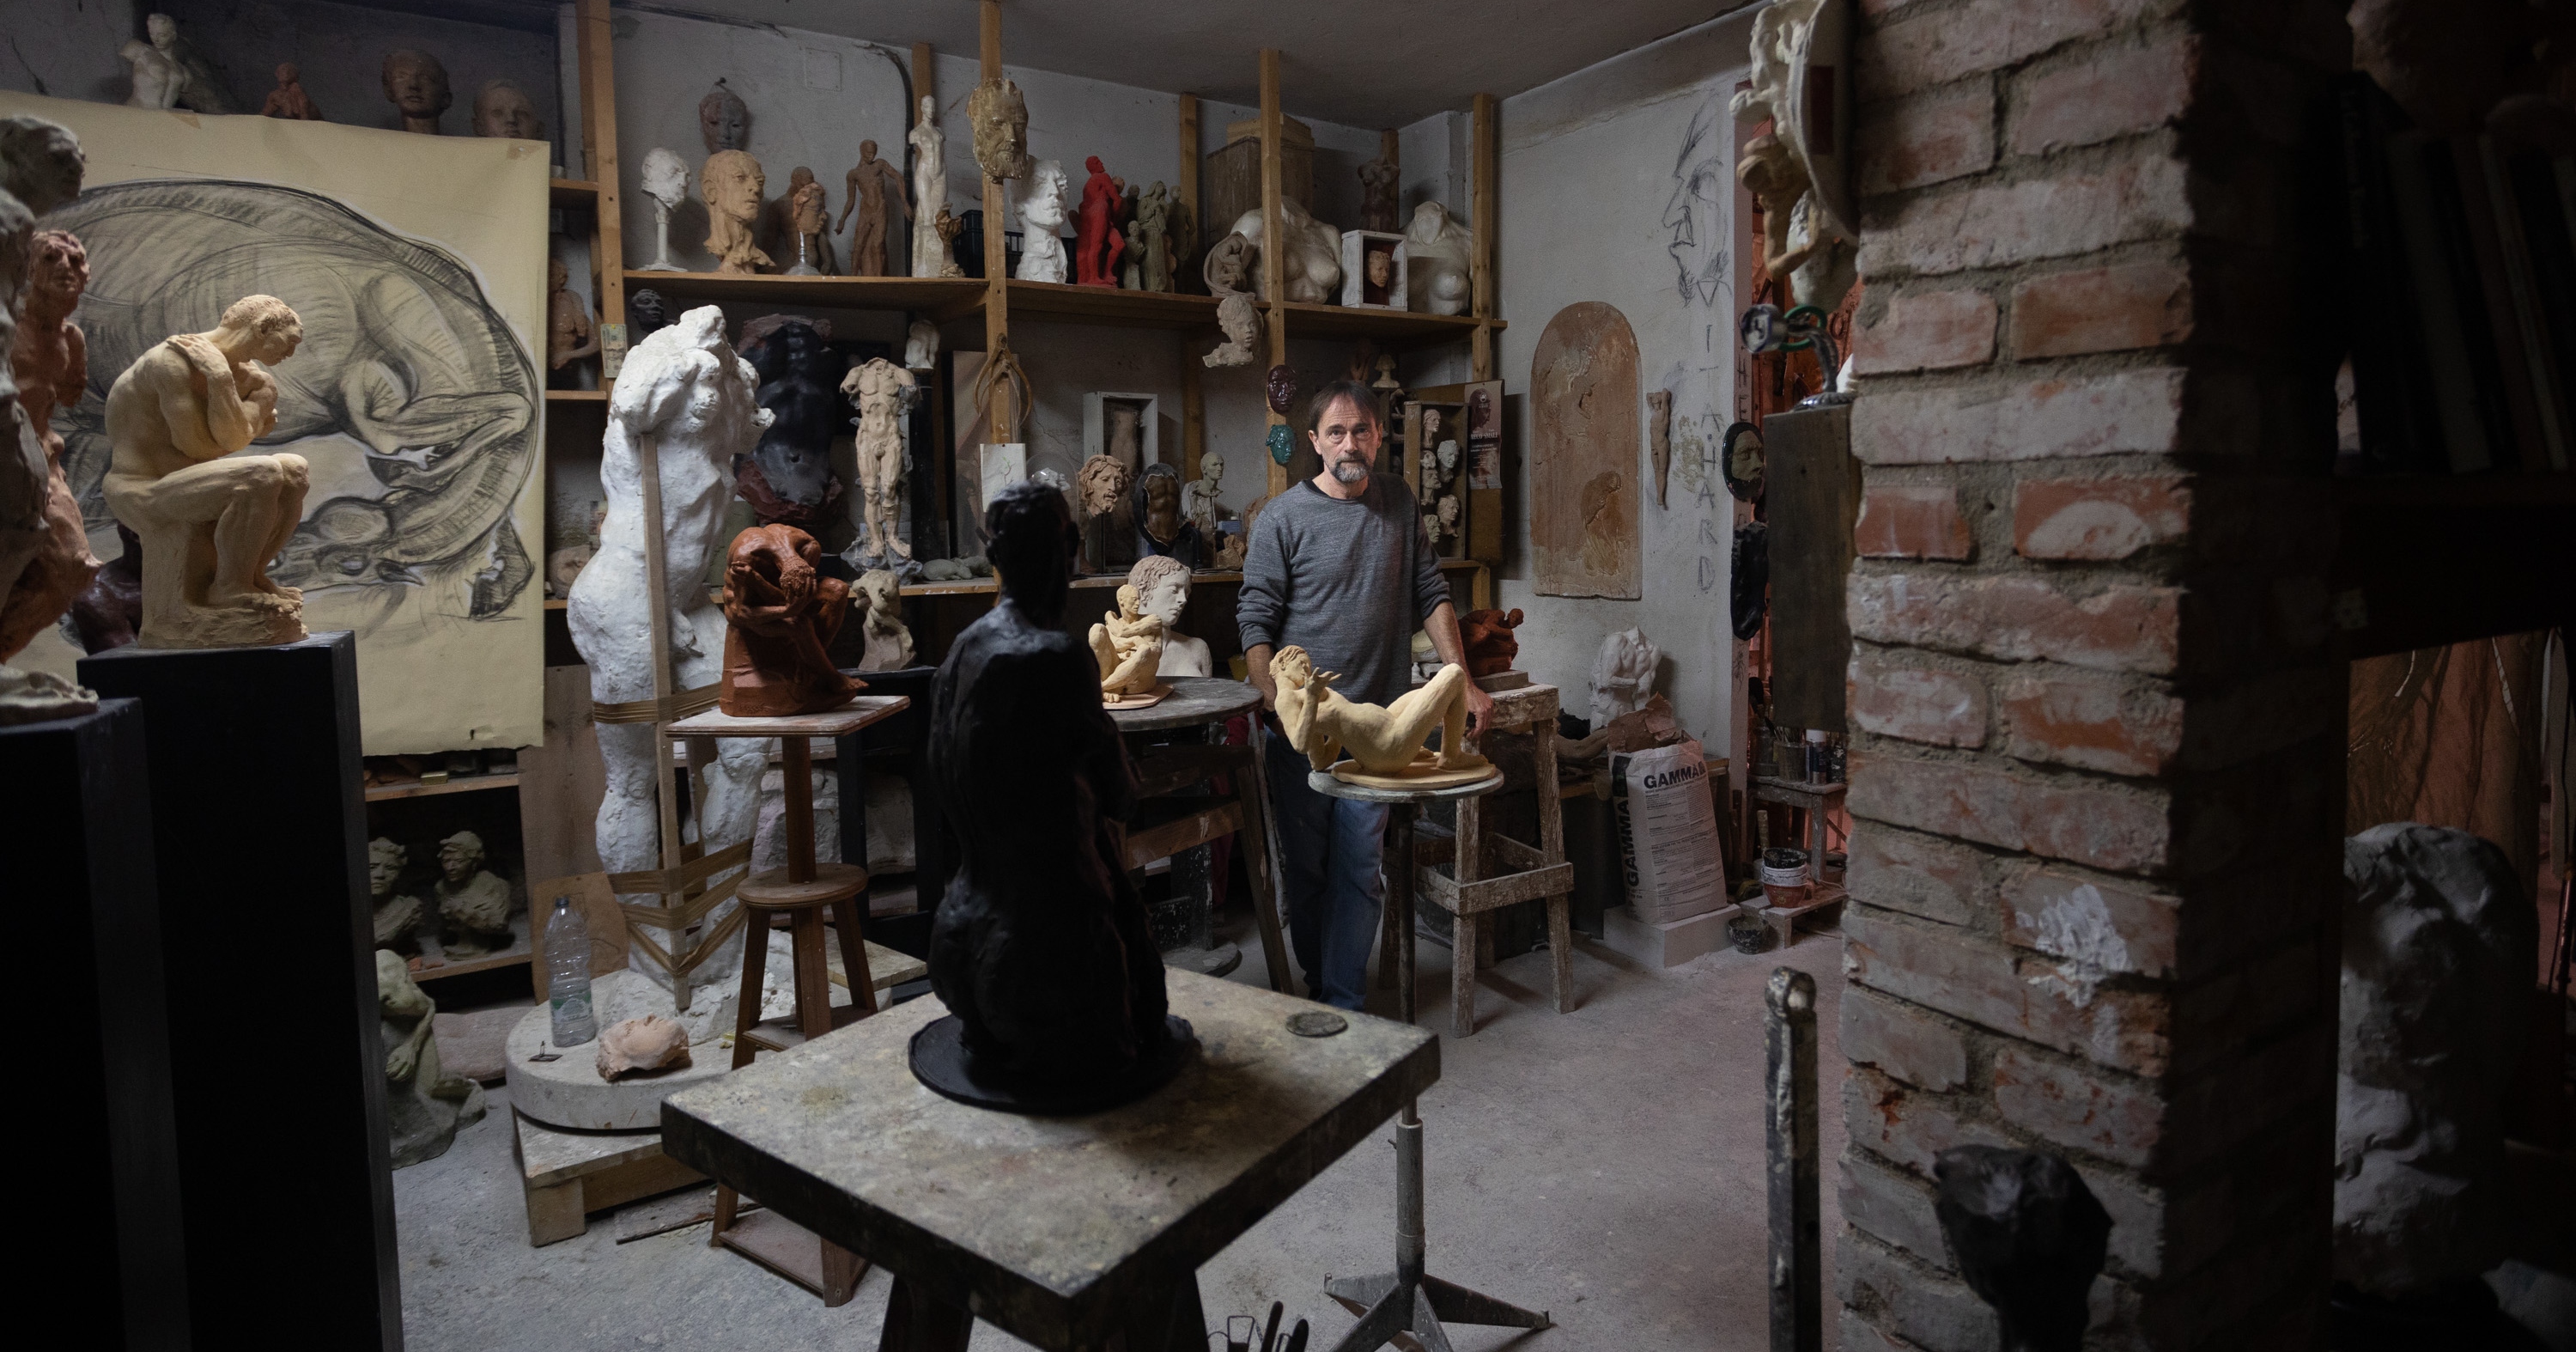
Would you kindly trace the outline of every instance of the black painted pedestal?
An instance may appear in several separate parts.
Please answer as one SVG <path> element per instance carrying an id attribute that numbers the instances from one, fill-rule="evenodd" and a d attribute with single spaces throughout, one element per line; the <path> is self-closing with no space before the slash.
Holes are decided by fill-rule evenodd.
<path id="1" fill-rule="evenodd" d="M 20 968 L 36 984 L 22 1004 L 42 1022 L 42 1107 L 27 1125 L 41 1149 L 20 1159 L 21 1214 L 38 1220 L 36 1241 L 15 1264 L 14 1282 L 57 1311 L 78 1312 L 83 1343 L 138 1352 L 190 1347 L 177 1147 L 171 1127 L 170 1050 L 164 1000 L 164 961 L 155 885 L 142 708 L 117 698 L 78 718 L 0 728 L 0 821 L 11 844 L 6 868 L 19 934 L 34 959 Z"/>
<path id="2" fill-rule="evenodd" d="M 275 647 L 178 650 L 118 649 L 82 660 L 78 679 L 103 695 L 139 697 L 146 726 L 181 1184 L 187 1222 L 187 1283 L 198 1347 L 268 1345 L 284 1327 L 299 1346 L 400 1349 L 402 1338 L 383 1069 L 369 921 L 354 636 L 341 631 Z"/>

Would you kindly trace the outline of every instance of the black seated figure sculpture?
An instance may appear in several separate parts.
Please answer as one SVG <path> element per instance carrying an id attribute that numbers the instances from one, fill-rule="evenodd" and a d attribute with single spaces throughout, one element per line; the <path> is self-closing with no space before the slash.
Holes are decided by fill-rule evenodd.
<path id="1" fill-rule="evenodd" d="M 755 398 L 775 416 L 751 454 L 737 466 L 737 488 L 761 525 L 787 524 L 819 535 L 827 523 L 827 511 L 843 489 L 831 473 L 830 446 L 835 433 L 847 426 L 846 402 L 837 389 L 847 360 L 828 346 L 829 329 L 803 319 L 768 316 L 745 324 L 742 352 L 762 381 Z"/>
<path id="2" fill-rule="evenodd" d="M 1087 646 L 1062 628 L 1079 533 L 1063 495 L 1046 485 L 1023 481 L 997 495 L 985 515 L 1001 602 L 959 634 L 932 682 L 927 766 L 932 790 L 960 845 L 961 864 L 936 912 L 929 955 L 931 986 L 951 1013 L 915 1034 L 909 1062 L 916 1077 L 939 1094 L 978 1106 L 1035 1114 L 1092 1113 L 1145 1096 L 1177 1074 L 1195 1043 L 1188 1023 L 1169 1015 L 1164 972 L 1144 906 L 1122 864 L 1113 827 L 1135 809 L 1135 785 L 1120 735 L 1099 702 L 1097 665 Z"/>
<path id="3" fill-rule="evenodd" d="M 1942 1152 L 1935 1160 L 1937 1221 L 1969 1287 L 1998 1314 L 2001 1352 L 2077 1352 L 2089 1322 L 2088 1290 L 2106 1260 L 2111 1218 L 2068 1162 L 2051 1154 L 1983 1146 L 1960 1146 Z"/>

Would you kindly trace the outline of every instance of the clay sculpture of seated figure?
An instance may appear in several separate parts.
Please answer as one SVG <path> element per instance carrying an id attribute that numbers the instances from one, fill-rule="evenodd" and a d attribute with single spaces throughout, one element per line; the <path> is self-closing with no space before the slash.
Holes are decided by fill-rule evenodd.
<path id="1" fill-rule="evenodd" d="M 447 1151 L 458 1128 L 480 1120 L 486 1107 L 479 1085 L 444 1070 L 434 1034 L 435 1002 L 412 980 L 404 957 L 380 948 L 374 954 L 380 1016 L 380 1038 L 385 1051 L 386 1121 L 391 1137 L 391 1166 L 396 1169 L 436 1158 Z"/>
<path id="2" fill-rule="evenodd" d="M 181 648 L 281 644 L 304 639 L 300 591 L 270 582 L 265 570 L 299 523 L 309 479 L 307 461 L 294 454 L 235 456 L 275 427 L 278 386 L 262 367 L 293 355 L 303 334 L 296 313 L 274 297 L 254 295 L 230 306 L 213 332 L 173 336 L 149 351 L 117 378 L 106 400 L 105 424 L 114 453 L 102 488 L 112 513 L 135 531 L 144 546 L 142 646 Z"/>
<path id="3" fill-rule="evenodd" d="M 1119 587 L 1116 596 L 1118 608 L 1089 629 L 1089 643 L 1099 669 L 1099 682 L 1102 695 L 1113 704 L 1125 697 L 1149 695 L 1157 689 L 1157 674 L 1164 647 L 1164 623 L 1160 618 L 1141 612 L 1139 591 L 1132 582 Z"/>
<path id="4" fill-rule="evenodd" d="M 933 990 L 952 1013 L 915 1035 L 909 1064 L 923 1084 L 960 1101 L 1029 1112 L 1092 1112 L 1143 1096 L 1178 1072 L 1192 1043 L 1187 1023 L 1169 1017 L 1164 973 L 1144 907 L 1122 862 L 1116 827 L 1135 810 L 1136 786 L 1118 730 L 1101 706 L 1095 660 L 1061 625 L 1078 536 L 1062 494 L 1024 481 L 1004 489 L 988 507 L 984 523 L 1002 593 L 998 604 L 959 634 L 932 685 L 926 770 L 944 815 L 958 832 L 961 864 L 937 909 L 928 961 Z"/>
<path id="5" fill-rule="evenodd" d="M 1473 782 L 1493 774 L 1491 763 L 1465 747 L 1467 673 L 1461 665 L 1447 664 L 1426 684 L 1383 706 L 1356 704 L 1330 688 L 1339 673 L 1315 671 L 1307 651 L 1290 644 L 1274 652 L 1269 669 L 1278 689 L 1277 712 L 1289 744 L 1308 756 L 1312 766 L 1350 782 L 1367 783 L 1371 777 L 1422 788 Z M 1426 739 L 1435 728 L 1441 735 L 1441 749 L 1435 754 L 1424 750 Z M 1357 767 L 1336 765 L 1346 750 Z"/>
<path id="6" fill-rule="evenodd" d="M 821 546 L 806 533 L 790 526 L 774 525 L 746 529 L 735 537 L 727 558 L 724 612 L 727 624 L 719 708 L 735 717 L 776 717 L 824 711 L 847 703 L 863 685 L 835 669 L 826 651 L 843 623 L 850 597 L 849 583 L 820 574 Z"/>
<path id="7" fill-rule="evenodd" d="M 433 889 L 446 933 L 442 947 L 449 958 L 468 958 L 511 946 L 514 936 L 509 925 L 512 896 L 507 881 L 483 868 L 487 853 L 478 835 L 463 830 L 441 841 L 439 855 L 442 877 Z"/>
<path id="8" fill-rule="evenodd" d="M 1523 612 L 1516 608 L 1507 612 L 1497 609 L 1480 609 L 1467 612 L 1461 627 L 1468 674 L 1473 679 L 1510 671 L 1518 655 L 1519 646 L 1513 632 L 1523 621 Z"/>

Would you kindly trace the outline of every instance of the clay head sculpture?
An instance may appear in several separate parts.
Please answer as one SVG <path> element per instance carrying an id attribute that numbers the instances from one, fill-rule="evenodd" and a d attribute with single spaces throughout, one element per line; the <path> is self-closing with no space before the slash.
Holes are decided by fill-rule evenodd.
<path id="1" fill-rule="evenodd" d="M 863 685 L 835 670 L 827 651 L 843 622 L 851 591 L 847 582 L 820 574 L 821 546 L 808 534 L 791 526 L 773 525 L 747 528 L 736 537 L 727 556 L 724 612 L 728 624 L 719 708 L 735 717 L 773 717 L 817 712 L 845 705 Z"/>
<path id="2" fill-rule="evenodd" d="M 17 198 L 33 216 L 41 217 L 80 194 L 85 172 L 85 157 L 76 138 L 66 127 L 31 116 L 20 115 L 0 120 L 0 189 Z M 0 279 L 0 288 L 14 284 L 15 279 Z"/>
<path id="3" fill-rule="evenodd" d="M 1089 518 L 1116 514 L 1133 481 L 1132 471 L 1116 458 L 1103 454 L 1089 457 L 1078 470 L 1077 480 L 1083 512 Z"/>
<path id="4" fill-rule="evenodd" d="M 369 882 L 372 911 L 373 944 L 380 949 L 400 945 L 406 947 L 424 912 L 424 905 L 417 896 L 395 896 L 395 889 L 407 861 L 407 851 L 388 837 L 369 841 Z"/>
<path id="5" fill-rule="evenodd" d="M 1168 1022 L 1163 970 L 1146 912 L 1119 857 L 1113 827 L 1134 812 L 1135 785 L 1118 732 L 1102 706 L 1096 657 L 1060 626 L 1079 536 L 1060 494 L 1024 480 L 996 494 L 984 519 L 1002 601 L 960 633 L 932 684 L 926 769 L 944 815 L 958 833 L 962 865 L 936 910 L 929 955 L 931 986 L 952 1015 L 929 1025 L 911 1044 L 914 1076 L 936 1091 L 981 1106 L 1032 1112 L 1094 1111 L 1142 1096 L 1177 1073 L 1189 1045 L 1187 1024 Z"/>
<path id="6" fill-rule="evenodd" d="M 483 841 L 472 831 L 461 831 L 440 842 L 439 857 L 442 878 L 433 886 L 440 916 L 447 928 L 446 950 L 450 956 L 471 956 L 510 944 L 514 938 L 509 924 L 512 899 L 511 889 L 505 880 L 484 868 L 487 856 Z"/>
<path id="7" fill-rule="evenodd" d="M 453 103 L 446 70 L 433 55 L 405 48 L 388 54 L 382 63 L 381 76 L 386 99 L 397 107 L 405 131 L 426 134 L 440 134 L 439 119 Z"/>
<path id="8" fill-rule="evenodd" d="M 369 841 L 369 884 L 371 896 L 380 899 L 390 894 L 406 863 L 407 854 L 403 847 L 389 838 L 377 838 Z"/>
<path id="9" fill-rule="evenodd" d="M 1184 524 L 1180 510 L 1181 486 L 1177 470 L 1165 463 L 1147 467 L 1135 488 L 1138 526 L 1158 546 L 1169 548 L 1179 536 Z"/>
<path id="10" fill-rule="evenodd" d="M 701 190 L 709 208 L 710 232 L 704 247 L 720 259 L 719 273 L 747 275 L 772 264 L 771 258 L 755 244 L 753 226 L 758 217 L 766 179 L 757 161 L 741 150 L 725 149 L 710 155 L 701 173 Z"/>
<path id="11" fill-rule="evenodd" d="M 546 129 L 530 96 L 505 78 L 485 81 L 478 92 L 473 105 L 473 128 L 477 137 L 544 140 Z"/>
<path id="12" fill-rule="evenodd" d="M 1029 116 L 1022 96 L 1015 83 L 1006 78 L 984 81 L 970 94 L 968 111 L 977 163 L 987 178 L 1001 181 L 1021 177 L 1029 173 L 1026 130 Z"/>
<path id="13" fill-rule="evenodd" d="M 748 107 L 741 98 L 727 87 L 724 79 L 719 79 L 713 89 L 701 99 L 698 110 L 703 142 L 710 155 L 722 151 L 743 151 L 747 149 L 751 117 Z"/>
<path id="14" fill-rule="evenodd" d="M 1278 364 L 1269 369 L 1265 383 L 1265 394 L 1270 412 L 1286 416 L 1295 405 L 1297 394 L 1296 374 L 1293 368 L 1285 364 Z"/>
<path id="15" fill-rule="evenodd" d="M 661 293 L 650 288 L 638 288 L 627 293 L 626 306 L 631 341 L 639 342 L 653 332 L 667 325 L 669 321 L 668 303 Z"/>

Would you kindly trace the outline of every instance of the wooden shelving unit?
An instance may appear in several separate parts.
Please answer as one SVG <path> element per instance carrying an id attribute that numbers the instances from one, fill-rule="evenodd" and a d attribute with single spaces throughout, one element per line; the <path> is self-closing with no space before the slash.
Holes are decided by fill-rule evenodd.
<path id="1" fill-rule="evenodd" d="M 381 802 L 502 788 L 518 788 L 521 777 L 515 772 L 497 773 L 455 777 L 439 783 L 420 783 L 377 785 L 366 788 L 364 796 L 367 802 Z"/>

